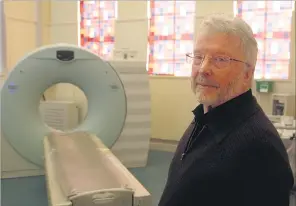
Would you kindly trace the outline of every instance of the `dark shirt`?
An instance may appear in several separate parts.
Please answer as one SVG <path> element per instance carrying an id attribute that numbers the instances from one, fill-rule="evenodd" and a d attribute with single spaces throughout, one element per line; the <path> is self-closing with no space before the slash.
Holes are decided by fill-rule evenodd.
<path id="1" fill-rule="evenodd" d="M 203 105 L 199 105 L 194 111 L 194 119 L 185 132 L 180 141 L 169 169 L 167 183 L 158 206 L 264 206 L 289 206 L 289 197 L 294 181 L 286 150 L 281 140 L 277 131 L 256 101 L 252 94 L 251 89 L 245 93 L 215 108 L 204 114 Z"/>

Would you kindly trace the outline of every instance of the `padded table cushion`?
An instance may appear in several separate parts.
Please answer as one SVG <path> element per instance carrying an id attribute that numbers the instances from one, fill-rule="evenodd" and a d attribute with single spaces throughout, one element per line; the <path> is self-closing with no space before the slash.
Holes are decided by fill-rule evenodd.
<path id="1" fill-rule="evenodd" d="M 48 139 L 52 157 L 53 164 L 56 171 L 59 183 L 66 196 L 70 197 L 82 193 L 98 190 L 114 189 L 123 188 L 119 180 L 116 179 L 115 171 L 112 171 L 108 165 L 108 161 L 104 155 L 102 148 L 99 148 L 91 138 L 89 133 L 82 132 L 69 133 L 71 134 L 55 133 L 51 134 Z"/>

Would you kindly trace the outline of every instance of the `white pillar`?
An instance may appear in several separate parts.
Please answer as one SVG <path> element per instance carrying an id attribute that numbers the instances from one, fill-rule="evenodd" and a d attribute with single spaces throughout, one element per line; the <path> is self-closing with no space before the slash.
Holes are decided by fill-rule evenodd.
<path id="1" fill-rule="evenodd" d="M 4 5 L 4 1 L 0 1 L 0 73 L 2 72 L 6 72 L 6 38 L 6 27 L 5 22 Z"/>
<path id="2" fill-rule="evenodd" d="M 41 47 L 42 45 L 42 17 L 41 13 L 42 8 L 42 4 L 41 0 L 35 0 L 35 14 L 36 30 L 36 48 Z"/>

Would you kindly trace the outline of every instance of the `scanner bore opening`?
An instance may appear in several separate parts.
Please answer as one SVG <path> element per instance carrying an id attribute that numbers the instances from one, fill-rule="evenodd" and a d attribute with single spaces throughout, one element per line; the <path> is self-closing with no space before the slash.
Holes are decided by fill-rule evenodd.
<path id="1" fill-rule="evenodd" d="M 73 84 L 69 83 L 59 83 L 53 85 L 45 90 L 43 94 L 40 99 L 39 108 L 39 114 L 43 122 L 49 127 L 55 130 L 65 131 L 69 131 L 74 129 L 84 122 L 87 116 L 88 110 L 88 101 L 86 96 L 84 92 L 80 88 Z M 61 128 L 62 116 L 63 115 L 61 109 L 58 109 L 59 107 L 56 107 L 57 109 L 51 110 L 46 110 L 47 112 L 43 112 L 50 102 L 68 102 L 74 102 L 78 110 L 78 114 L 77 119 L 78 123 L 76 125 L 75 122 L 77 121 L 72 119 L 73 123 L 66 128 Z M 72 118 L 76 118 L 75 116 Z"/>

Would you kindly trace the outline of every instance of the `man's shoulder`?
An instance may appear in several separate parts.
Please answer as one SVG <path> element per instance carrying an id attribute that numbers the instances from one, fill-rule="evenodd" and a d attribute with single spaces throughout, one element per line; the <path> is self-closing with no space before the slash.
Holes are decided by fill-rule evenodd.
<path id="1" fill-rule="evenodd" d="M 280 139 L 280 136 L 277 130 L 274 125 L 261 109 L 249 118 L 238 128 L 239 132 L 244 132 L 248 135 L 245 136 L 252 139 L 256 141 L 257 140 L 261 141 L 262 140 L 269 141 L 275 139 Z"/>
<path id="2" fill-rule="evenodd" d="M 280 136 L 272 122 L 268 118 L 263 112 L 259 112 L 254 115 L 246 120 L 236 128 L 235 127 L 233 131 L 227 141 L 235 141 L 237 146 L 245 150 L 251 150 L 255 148 L 259 148 L 262 147 L 262 149 L 267 148 L 277 150 L 281 152 L 285 152 L 285 148 L 283 142 L 280 137 Z"/>
<path id="3" fill-rule="evenodd" d="M 244 139 L 245 149 L 250 152 L 252 151 L 256 152 L 260 151 L 261 152 L 265 151 L 270 153 L 271 152 L 272 152 L 279 155 L 285 159 L 286 162 L 288 159 L 286 149 L 282 140 L 277 130 L 273 124 L 269 119 L 263 112 L 259 112 L 259 113 L 255 115 L 246 122 L 240 129 L 245 131 Z"/>

